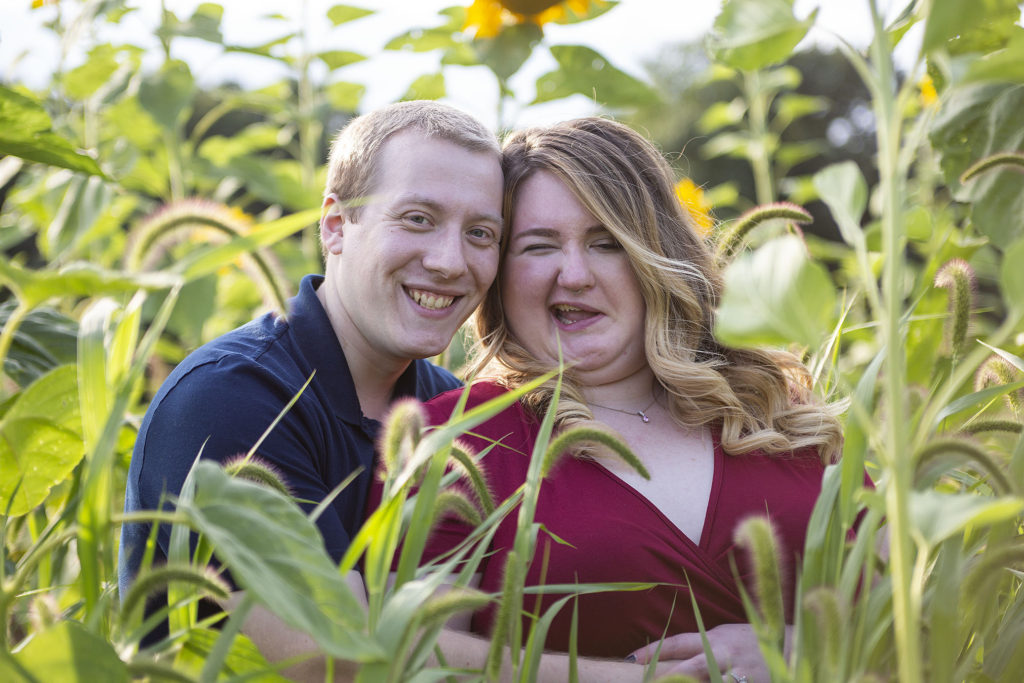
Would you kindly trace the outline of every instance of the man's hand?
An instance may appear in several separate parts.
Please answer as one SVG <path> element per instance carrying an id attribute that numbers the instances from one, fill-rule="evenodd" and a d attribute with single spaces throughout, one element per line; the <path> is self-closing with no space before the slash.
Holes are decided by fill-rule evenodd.
<path id="1" fill-rule="evenodd" d="M 748 681 L 752 683 L 762 683 L 770 680 L 769 672 L 760 651 L 756 634 L 750 624 L 722 624 L 706 632 L 712 653 L 721 672 L 734 681 Z M 655 642 L 632 653 L 638 663 L 645 664 L 652 660 L 659 647 L 658 656 L 659 662 L 658 675 L 673 673 L 692 676 L 703 681 L 710 680 L 707 662 L 700 633 L 687 633 L 668 637 L 659 643 Z M 788 642 L 792 627 L 787 625 L 786 632 Z"/>

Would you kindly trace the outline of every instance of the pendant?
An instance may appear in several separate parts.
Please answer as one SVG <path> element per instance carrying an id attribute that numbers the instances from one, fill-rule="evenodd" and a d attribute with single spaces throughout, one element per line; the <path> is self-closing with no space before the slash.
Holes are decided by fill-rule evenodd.
<path id="1" fill-rule="evenodd" d="M 637 410 L 637 415 L 641 417 L 642 421 L 646 424 L 650 421 L 649 417 L 642 411 Z"/>

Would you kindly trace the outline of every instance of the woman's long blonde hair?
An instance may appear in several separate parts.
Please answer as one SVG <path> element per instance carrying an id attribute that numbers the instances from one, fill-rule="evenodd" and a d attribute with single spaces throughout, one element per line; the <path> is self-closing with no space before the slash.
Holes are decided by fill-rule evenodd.
<path id="1" fill-rule="evenodd" d="M 645 356 L 665 395 L 671 416 L 681 425 L 692 428 L 708 425 L 720 428 L 723 450 L 733 456 L 756 450 L 782 455 L 803 447 L 816 447 L 824 461 L 834 461 L 841 446 L 841 429 L 834 409 L 812 394 L 810 373 L 795 355 L 777 350 L 734 349 L 721 344 L 713 337 L 714 319 L 722 288 L 721 274 L 710 251 L 676 196 L 671 168 L 653 144 L 627 126 L 602 118 L 590 117 L 512 133 L 503 144 L 504 214 L 509 221 L 523 181 L 541 169 L 562 180 L 586 209 L 620 242 L 630 262 L 646 304 Z M 506 322 L 500 299 L 502 269 L 474 317 L 477 345 L 468 376 L 492 378 L 512 388 L 552 368 L 534 359 L 512 335 Z M 556 411 L 556 429 L 593 418 L 570 368 L 564 375 L 562 399 Z M 554 381 L 526 396 L 524 401 L 535 414 L 542 415 L 552 397 Z"/>

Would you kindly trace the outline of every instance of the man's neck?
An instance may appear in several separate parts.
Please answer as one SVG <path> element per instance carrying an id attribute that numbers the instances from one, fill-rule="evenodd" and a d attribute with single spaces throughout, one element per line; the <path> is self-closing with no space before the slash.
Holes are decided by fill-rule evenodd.
<path id="1" fill-rule="evenodd" d="M 411 360 L 386 357 L 373 349 L 345 318 L 344 312 L 328 305 L 321 287 L 317 292 L 317 296 L 326 313 L 344 354 L 351 378 L 355 387 L 361 410 L 364 416 L 379 420 L 385 415 L 390 404 L 397 380 L 408 367 Z"/>

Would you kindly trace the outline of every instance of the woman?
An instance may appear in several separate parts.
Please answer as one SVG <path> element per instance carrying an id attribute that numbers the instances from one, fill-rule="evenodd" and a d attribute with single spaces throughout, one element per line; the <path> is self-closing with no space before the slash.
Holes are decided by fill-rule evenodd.
<path id="1" fill-rule="evenodd" d="M 728 349 L 711 334 L 722 282 L 712 256 L 674 194 L 672 170 L 655 148 L 628 127 L 597 117 L 514 133 L 504 144 L 505 216 L 510 218 L 499 274 L 476 318 L 478 342 L 469 405 L 476 405 L 558 366 L 559 346 L 567 366 L 554 429 L 596 421 L 617 431 L 651 474 L 647 481 L 622 462 L 599 451 L 562 459 L 542 486 L 535 520 L 544 525 L 527 583 L 563 584 L 620 581 L 656 582 L 663 585 L 643 592 L 615 592 L 581 596 L 578 603 L 578 653 L 620 659 L 663 635 L 698 631 L 686 586 L 694 593 L 706 628 L 746 622 L 732 562 L 746 581 L 749 568 L 732 543 L 735 526 L 747 516 L 767 513 L 776 528 L 788 568 L 787 589 L 791 594 L 793 560 L 802 548 L 807 521 L 818 494 L 824 465 L 837 457 L 841 436 L 835 412 L 812 396 L 809 374 L 794 356 L 782 352 Z M 554 390 L 552 381 L 464 438 L 478 449 L 500 442 L 482 461 L 497 501 L 506 498 L 524 481 L 532 446 Z M 726 658 L 718 662 L 738 679 L 757 673 L 760 660 L 750 626 L 716 628 L 714 644 Z M 480 589 L 500 592 L 505 556 L 515 532 L 515 515 L 504 522 L 480 571 Z M 455 546 L 470 531 L 463 523 L 444 522 L 428 543 L 428 558 Z M 573 609 L 564 609 L 552 626 L 546 646 L 567 650 Z M 460 394 L 457 390 L 437 397 L 426 406 L 432 423 L 446 422 Z M 661 657 L 688 659 L 691 654 L 679 639 L 667 642 Z M 492 609 L 474 615 L 471 630 L 486 634 L 494 615 Z M 701 674 L 702 654 L 677 670 Z"/>

